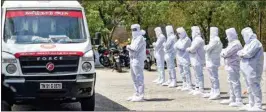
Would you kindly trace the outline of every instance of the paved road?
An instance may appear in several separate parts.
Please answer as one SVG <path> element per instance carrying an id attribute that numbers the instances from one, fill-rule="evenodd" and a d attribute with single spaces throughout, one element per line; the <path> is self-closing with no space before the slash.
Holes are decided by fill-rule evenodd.
<path id="1" fill-rule="evenodd" d="M 152 80 L 156 78 L 156 72 L 154 71 L 149 72 L 145 71 L 145 96 L 146 102 L 140 102 L 136 103 L 125 101 L 126 98 L 132 95 L 133 91 L 133 87 L 131 79 L 130 74 L 126 69 L 124 73 L 118 73 L 109 69 L 101 68 L 103 69 L 97 69 L 96 95 L 96 110 L 106 111 L 131 110 L 143 110 L 147 111 L 164 110 L 184 110 L 191 111 L 208 110 L 210 111 L 217 110 L 234 111 L 238 109 L 224 105 L 219 105 L 220 100 L 212 101 L 202 98 L 195 96 L 188 95 L 187 92 L 178 91 L 174 88 L 169 88 L 156 85 L 152 83 Z M 80 110 L 80 103 L 56 104 L 44 105 L 43 103 L 39 105 L 17 105 L 13 107 L 13 110 L 66 110 L 71 111 Z M 219 72 L 220 73 L 221 87 L 222 99 L 229 98 L 227 93 L 228 89 L 227 81 L 227 75 L 225 71 L 221 68 Z M 263 101 L 264 109 L 266 106 L 266 75 L 264 72 L 263 79 Z M 204 74 L 205 78 L 205 86 L 206 91 L 209 91 L 210 83 L 208 76 L 205 70 Z M 247 101 L 247 97 L 245 94 L 243 97 L 245 104 Z M 245 88 L 242 78 L 242 87 Z M 178 81 L 180 77 L 177 73 Z M 182 83 L 178 83 L 179 86 Z"/>

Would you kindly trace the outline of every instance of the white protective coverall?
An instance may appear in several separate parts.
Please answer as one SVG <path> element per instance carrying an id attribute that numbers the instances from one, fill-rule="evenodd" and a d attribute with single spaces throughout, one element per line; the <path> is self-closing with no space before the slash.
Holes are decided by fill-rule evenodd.
<path id="1" fill-rule="evenodd" d="M 205 43 L 201 36 L 200 28 L 197 26 L 193 26 L 192 28 L 191 26 L 192 34 L 192 43 L 190 47 L 186 49 L 190 54 L 191 64 L 194 70 L 196 79 L 196 87 L 194 91 L 189 92 L 189 94 L 198 95 L 203 95 L 204 87 L 203 67 L 205 63 L 205 54 L 204 47 Z"/>
<path id="2" fill-rule="evenodd" d="M 222 44 L 219 37 L 218 36 L 218 28 L 216 27 L 211 27 L 210 30 L 210 39 L 209 44 L 204 47 L 206 54 L 205 53 L 206 59 L 206 67 L 208 72 L 209 72 L 211 84 L 211 91 L 210 93 L 206 93 L 203 97 L 208 98 L 211 100 L 212 100 L 216 99 L 220 97 L 220 87 L 218 75 L 218 68 L 220 65 L 220 54 L 222 50 L 223 45 Z"/>
<path id="3" fill-rule="evenodd" d="M 169 80 L 167 82 L 163 83 L 163 86 L 167 86 L 168 84 L 168 87 L 173 88 L 171 87 L 176 87 L 177 84 L 176 79 L 176 75 L 175 64 L 174 59 L 175 61 L 175 55 L 174 44 L 176 43 L 177 39 L 174 33 L 174 30 L 172 26 L 171 25 L 167 25 L 169 26 L 166 26 L 167 39 L 165 43 L 162 45 L 164 45 L 165 57 L 166 62 L 168 71 L 169 73 Z"/>
<path id="4" fill-rule="evenodd" d="M 238 56 L 239 56 L 242 58 L 240 66 L 241 72 L 243 73 L 246 83 L 248 89 L 249 97 L 249 104 L 243 107 L 246 108 L 243 110 L 258 111 L 262 111 L 262 95 L 261 84 L 260 84 L 262 76 L 263 68 L 264 57 L 263 54 L 263 47 L 261 43 L 257 38 L 256 34 L 254 34 L 251 28 L 247 27 L 248 28 L 244 28 L 241 33 L 244 39 L 245 43 L 244 49 L 238 52 Z"/>
<path id="5" fill-rule="evenodd" d="M 178 41 L 176 42 L 174 47 L 177 52 L 176 57 L 176 58 L 178 61 L 179 70 L 183 83 L 181 88 L 179 88 L 183 91 L 190 90 L 192 90 L 191 74 L 190 67 L 190 61 L 189 52 L 186 51 L 187 48 L 191 46 L 191 39 L 188 37 L 186 32 L 184 28 L 182 27 L 180 27 L 176 29 L 177 33 L 179 37 Z"/>
<path id="6" fill-rule="evenodd" d="M 229 106 L 237 107 L 243 105 L 241 95 L 241 90 L 240 75 L 239 73 L 240 69 L 240 58 L 237 54 L 238 51 L 242 49 L 242 46 L 239 40 L 238 39 L 237 33 L 235 29 L 236 28 L 230 28 L 226 30 L 226 34 L 228 41 L 229 42 L 227 47 L 226 48 L 222 50 L 221 55 L 225 60 L 225 69 L 228 73 L 228 79 L 230 90 L 230 97 L 228 100 L 224 100 L 219 103 L 223 104 L 229 104 Z"/>
<path id="7" fill-rule="evenodd" d="M 128 52 L 129 50 L 130 59 L 130 63 L 131 75 L 134 83 L 134 87 L 136 92 L 133 96 L 128 98 L 129 101 L 143 101 L 144 97 L 144 77 L 143 73 L 145 56 L 146 56 L 146 50 L 145 41 L 140 30 L 140 25 L 138 24 L 134 24 L 131 26 L 132 34 L 132 40 L 131 44 L 127 46 Z"/>
<path id="8" fill-rule="evenodd" d="M 154 81 L 152 81 L 158 84 L 161 84 L 165 82 L 165 78 L 164 65 L 165 67 L 164 63 L 165 59 L 164 61 L 164 55 L 165 55 L 163 43 L 166 41 L 166 37 L 164 36 L 160 27 L 157 27 L 154 29 L 157 39 L 156 43 L 153 43 L 154 48 L 155 52 L 155 56 L 157 65 L 157 70 L 159 74 L 158 78 Z"/>

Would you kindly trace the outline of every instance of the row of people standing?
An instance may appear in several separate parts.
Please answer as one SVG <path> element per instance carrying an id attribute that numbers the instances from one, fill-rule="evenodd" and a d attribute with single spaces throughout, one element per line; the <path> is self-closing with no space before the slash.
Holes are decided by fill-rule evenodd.
<path id="1" fill-rule="evenodd" d="M 263 67 L 263 49 L 262 44 L 258 41 L 255 33 L 253 33 L 252 29 L 248 27 L 243 29 L 241 33 L 245 42 L 244 49 L 239 40 L 235 28 L 230 28 L 225 31 L 229 45 L 224 49 L 222 49 L 223 46 L 218 35 L 218 27 L 210 27 L 210 41 L 208 45 L 205 45 L 204 41 L 201 35 L 200 28 L 196 26 L 191 27 L 192 33 L 192 41 L 188 36 L 184 28 L 182 27 L 175 29 L 179 38 L 178 40 L 171 25 L 166 26 L 166 37 L 162 32 L 161 27 L 157 27 L 154 29 L 157 39 L 157 41 L 153 44 L 155 51 L 155 56 L 157 63 L 158 78 L 152 82 L 173 88 L 177 86 L 175 66 L 174 60 L 177 60 L 179 72 L 182 80 L 182 86 L 176 87 L 184 91 L 189 91 L 189 94 L 195 95 L 199 95 L 210 100 L 215 100 L 220 98 L 220 85 L 218 72 L 220 64 L 220 57 L 224 58 L 225 62 L 225 69 L 228 74 L 228 81 L 230 89 L 230 98 L 226 100 L 222 100 L 220 103 L 235 107 L 241 107 L 240 110 L 262 110 L 262 94 L 260 85 Z M 243 73 L 248 90 L 249 96 L 249 103 L 245 106 L 242 101 L 241 94 L 240 71 Z M 211 83 L 211 91 L 208 93 L 204 93 L 204 82 L 203 67 L 205 66 L 208 72 Z M 192 85 L 190 66 L 191 65 L 194 71 L 196 80 L 194 89 Z M 168 81 L 165 80 L 164 61 L 166 61 L 169 75 Z"/>

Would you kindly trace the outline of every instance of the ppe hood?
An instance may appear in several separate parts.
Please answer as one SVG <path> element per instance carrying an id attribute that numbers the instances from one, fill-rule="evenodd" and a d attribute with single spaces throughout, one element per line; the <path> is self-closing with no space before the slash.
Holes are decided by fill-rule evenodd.
<path id="1" fill-rule="evenodd" d="M 132 38 L 135 38 L 142 35 L 141 31 L 140 30 L 140 25 L 138 24 L 135 24 L 131 25 L 132 34 Z"/>
<path id="2" fill-rule="evenodd" d="M 216 37 L 218 37 L 218 28 L 216 27 L 211 27 L 210 30 L 210 40 L 211 40 Z"/>
<path id="3" fill-rule="evenodd" d="M 145 30 L 141 30 L 141 34 L 144 35 L 146 34 L 146 31 Z"/>
<path id="4" fill-rule="evenodd" d="M 187 34 L 184 28 L 182 27 L 177 28 L 176 30 L 178 34 L 179 38 L 183 38 L 187 37 Z"/>
<path id="5" fill-rule="evenodd" d="M 229 42 L 231 42 L 238 39 L 236 30 L 234 29 L 236 28 L 230 28 L 226 30 L 226 35 Z"/>
<path id="6" fill-rule="evenodd" d="M 197 26 L 192 26 L 194 27 L 191 27 L 192 32 L 192 36 L 193 40 L 196 36 L 200 36 L 201 35 L 200 28 Z"/>
<path id="7" fill-rule="evenodd" d="M 241 32 L 241 33 L 246 44 L 249 44 L 252 40 L 257 38 L 257 35 L 253 33 L 252 29 L 249 27 L 244 28 Z"/>

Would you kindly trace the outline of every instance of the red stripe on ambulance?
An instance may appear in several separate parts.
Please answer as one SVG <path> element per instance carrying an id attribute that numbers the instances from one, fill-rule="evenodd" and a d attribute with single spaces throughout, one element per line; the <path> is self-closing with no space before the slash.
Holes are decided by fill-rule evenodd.
<path id="1" fill-rule="evenodd" d="M 21 52 L 15 53 L 15 57 L 18 58 L 24 56 L 83 56 L 84 54 L 83 52 L 75 51 L 47 51 L 43 52 Z"/>

